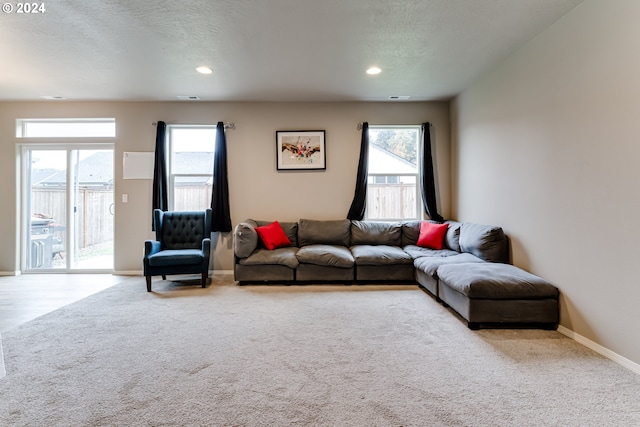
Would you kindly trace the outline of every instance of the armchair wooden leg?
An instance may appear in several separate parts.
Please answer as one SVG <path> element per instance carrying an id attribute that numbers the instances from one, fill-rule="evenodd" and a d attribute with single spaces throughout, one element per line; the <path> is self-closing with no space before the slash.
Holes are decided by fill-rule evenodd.
<path id="1" fill-rule="evenodd" d="M 207 273 L 202 273 L 202 288 L 206 288 L 206 286 L 208 275 Z"/>
<path id="2" fill-rule="evenodd" d="M 146 278 L 147 292 L 151 292 L 151 276 L 145 276 Z"/>

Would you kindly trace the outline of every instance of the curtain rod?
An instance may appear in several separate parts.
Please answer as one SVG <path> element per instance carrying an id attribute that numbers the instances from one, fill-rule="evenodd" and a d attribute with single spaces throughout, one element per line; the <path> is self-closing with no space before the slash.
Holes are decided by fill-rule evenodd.
<path id="1" fill-rule="evenodd" d="M 372 125 L 375 126 L 385 127 L 404 126 L 416 126 L 414 125 Z M 357 125 L 357 130 L 362 130 L 362 127 L 364 122 L 359 122 Z M 431 127 L 433 126 L 430 122 L 429 125 Z"/>
<path id="2" fill-rule="evenodd" d="M 224 128 L 227 129 L 235 130 L 236 128 L 235 124 L 232 122 L 225 122 L 224 124 Z M 157 122 L 152 122 L 153 127 L 154 126 L 157 126 Z M 173 124 L 171 123 L 166 123 L 169 124 Z"/>

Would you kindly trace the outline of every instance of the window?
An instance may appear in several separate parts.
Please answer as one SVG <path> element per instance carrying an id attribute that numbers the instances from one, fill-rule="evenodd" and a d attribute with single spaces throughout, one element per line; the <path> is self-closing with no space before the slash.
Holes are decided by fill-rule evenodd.
<path id="1" fill-rule="evenodd" d="M 17 119 L 16 136 L 19 138 L 58 138 L 62 137 L 67 138 L 112 138 L 116 136 L 116 132 L 115 119 L 110 118 L 106 119 Z"/>
<path id="2" fill-rule="evenodd" d="M 169 210 L 199 210 L 210 207 L 213 177 L 213 161 L 216 133 L 216 126 L 208 125 L 167 125 L 168 147 L 167 151 L 168 173 Z"/>
<path id="3" fill-rule="evenodd" d="M 421 219 L 419 173 L 418 162 L 419 150 L 420 126 L 369 126 L 369 147 L 366 218 L 370 220 L 390 221 L 395 220 L 414 220 Z"/>

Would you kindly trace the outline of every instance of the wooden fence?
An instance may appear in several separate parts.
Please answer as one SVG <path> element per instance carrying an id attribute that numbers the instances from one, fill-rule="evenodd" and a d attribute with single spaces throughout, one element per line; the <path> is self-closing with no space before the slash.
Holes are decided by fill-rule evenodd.
<path id="1" fill-rule="evenodd" d="M 75 213 L 77 249 L 82 249 L 113 240 L 114 231 L 113 202 L 113 190 L 82 189 L 78 192 L 75 207 Z M 65 243 L 66 214 L 67 210 L 66 193 L 65 189 L 55 189 L 37 188 L 32 190 L 31 197 L 31 210 L 33 214 L 41 214 L 53 218 L 54 222 L 60 226 L 54 234 Z"/>
<path id="2" fill-rule="evenodd" d="M 192 185 L 194 186 L 184 185 L 176 186 L 174 194 L 174 210 L 178 211 L 203 209 L 211 205 L 212 185 L 208 184 L 204 184 L 200 185 Z"/>
<path id="3" fill-rule="evenodd" d="M 77 245 L 77 249 L 82 249 L 113 240 L 114 230 L 113 220 L 114 206 L 113 190 L 81 189 L 77 196 L 75 213 Z M 55 233 L 63 242 L 65 241 L 66 213 L 67 209 L 66 190 L 58 188 L 54 189 L 36 188 L 32 190 L 31 200 L 32 214 L 40 214 L 53 218 L 56 224 L 61 225 Z M 174 195 L 175 210 L 190 210 L 210 206 L 212 185 L 201 185 L 199 186 L 178 186 Z"/>
<path id="4" fill-rule="evenodd" d="M 375 184 L 369 183 L 367 189 L 367 218 L 372 219 L 385 219 L 414 218 L 418 217 L 417 211 L 416 188 L 415 183 L 382 184 Z"/>

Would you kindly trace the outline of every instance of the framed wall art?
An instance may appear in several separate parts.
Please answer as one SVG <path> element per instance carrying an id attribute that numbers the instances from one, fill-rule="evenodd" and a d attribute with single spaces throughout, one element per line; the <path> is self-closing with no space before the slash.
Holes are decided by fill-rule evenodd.
<path id="1" fill-rule="evenodd" d="M 319 131 L 276 131 L 276 152 L 277 170 L 326 170 L 325 130 Z"/>

